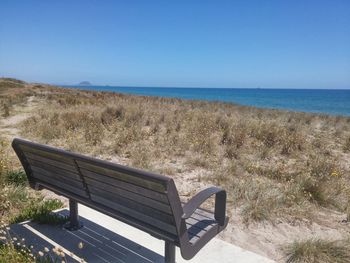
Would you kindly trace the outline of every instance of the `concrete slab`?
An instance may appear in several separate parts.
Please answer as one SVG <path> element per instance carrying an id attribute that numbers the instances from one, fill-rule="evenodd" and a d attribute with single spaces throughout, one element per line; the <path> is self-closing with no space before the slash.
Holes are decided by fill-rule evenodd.
<path id="1" fill-rule="evenodd" d="M 79 205 L 80 220 L 84 223 L 84 227 L 76 231 L 70 232 L 59 226 L 41 225 L 31 222 L 26 222 L 11 226 L 11 233 L 19 239 L 24 238 L 27 246 L 34 245 L 34 252 L 43 251 L 46 246 L 51 251 L 53 247 L 61 247 L 66 256 L 66 262 L 79 262 L 81 258 L 88 262 L 130 262 L 134 263 L 143 262 L 164 262 L 164 242 L 151 236 L 146 233 L 96 211 L 82 205 Z M 234 245 L 218 239 L 212 239 L 190 262 L 182 259 L 179 249 L 176 250 L 176 260 L 178 263 L 183 262 L 213 263 L 214 262 L 226 263 L 230 262 L 241 263 L 272 263 L 273 261 L 238 247 Z M 68 215 L 69 211 L 64 209 L 56 212 L 62 215 Z M 83 248 L 78 248 L 81 241 L 83 244 Z M 50 256 L 55 257 L 54 253 L 50 252 Z"/>

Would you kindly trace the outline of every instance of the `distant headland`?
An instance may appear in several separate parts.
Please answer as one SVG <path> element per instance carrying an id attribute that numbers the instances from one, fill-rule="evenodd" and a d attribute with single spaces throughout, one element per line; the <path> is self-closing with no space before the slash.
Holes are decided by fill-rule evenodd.
<path id="1" fill-rule="evenodd" d="M 92 84 L 88 81 L 83 81 L 81 82 L 77 85 L 84 86 L 89 86 Z"/>

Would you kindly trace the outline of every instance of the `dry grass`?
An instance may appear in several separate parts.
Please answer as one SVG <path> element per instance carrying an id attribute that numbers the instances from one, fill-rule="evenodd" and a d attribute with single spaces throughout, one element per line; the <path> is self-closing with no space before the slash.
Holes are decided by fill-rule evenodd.
<path id="1" fill-rule="evenodd" d="M 27 100 L 27 97 L 32 95 L 32 91 L 33 90 L 25 88 L 27 87 L 25 82 L 18 80 L 10 78 L 0 78 L 0 116 L 5 117 L 3 118 L 9 117 L 12 113 L 13 109 L 13 105 L 17 104 L 21 104 Z"/>
<path id="2" fill-rule="evenodd" d="M 170 167 L 173 160 L 178 160 L 183 163 L 182 171 L 204 169 L 212 176 L 205 176 L 205 180 L 225 187 L 228 191 L 229 198 L 237 206 L 241 206 L 242 215 L 246 222 L 265 220 L 273 220 L 280 217 L 289 218 L 305 218 L 312 219 L 314 210 L 321 206 L 346 212 L 348 198 L 346 192 L 349 179 L 349 158 L 347 150 L 348 131 L 350 127 L 350 118 L 272 110 L 265 110 L 229 104 L 134 96 L 32 85 L 29 92 L 37 97 L 45 99 L 44 110 L 39 110 L 22 124 L 22 135 L 26 138 L 67 148 L 74 151 L 95 155 L 115 155 L 125 160 L 129 165 L 154 171 L 160 171 L 159 167 Z M 170 173 L 176 176 L 174 168 Z"/>
<path id="3" fill-rule="evenodd" d="M 345 140 L 344 147 L 343 148 L 345 152 L 350 152 L 350 136 L 348 136 Z"/>
<path id="4" fill-rule="evenodd" d="M 285 248 L 287 258 L 286 263 L 330 263 L 332 262 L 337 263 L 350 263 L 350 240 L 344 240 L 332 241 L 316 239 L 310 239 L 303 241 L 296 241 Z"/>

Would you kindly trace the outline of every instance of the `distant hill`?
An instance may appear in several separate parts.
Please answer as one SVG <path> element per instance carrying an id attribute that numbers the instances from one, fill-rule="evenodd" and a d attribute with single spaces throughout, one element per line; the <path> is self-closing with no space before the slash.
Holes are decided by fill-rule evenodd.
<path id="1" fill-rule="evenodd" d="M 0 76 L 0 81 L 3 82 L 11 82 L 17 84 L 26 84 L 26 82 L 24 81 L 13 78 L 1 77 Z"/>
<path id="2" fill-rule="evenodd" d="M 18 88 L 23 88 L 26 83 L 26 82 L 12 78 L 1 78 L 0 76 L 0 93 L 4 92 L 9 89 Z"/>
<path id="3" fill-rule="evenodd" d="M 82 86 L 88 86 L 92 84 L 88 81 L 83 81 L 78 84 Z"/>

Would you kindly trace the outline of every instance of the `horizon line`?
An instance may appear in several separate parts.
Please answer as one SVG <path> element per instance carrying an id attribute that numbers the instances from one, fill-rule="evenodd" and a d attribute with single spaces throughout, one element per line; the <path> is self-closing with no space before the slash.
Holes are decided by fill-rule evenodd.
<path id="1" fill-rule="evenodd" d="M 67 87 L 80 88 L 78 87 L 87 88 L 100 87 L 121 88 L 166 88 L 187 89 L 237 89 L 266 90 L 350 90 L 350 86 L 349 88 L 294 88 L 285 88 L 279 87 L 281 88 L 261 87 L 247 87 L 243 88 L 237 87 L 211 87 L 189 86 L 181 86 L 183 87 L 175 86 L 152 86 L 144 85 L 146 86 L 124 85 L 97 85 L 93 84 L 89 85 L 69 84 L 60 84 L 52 83 L 51 85 Z"/>

